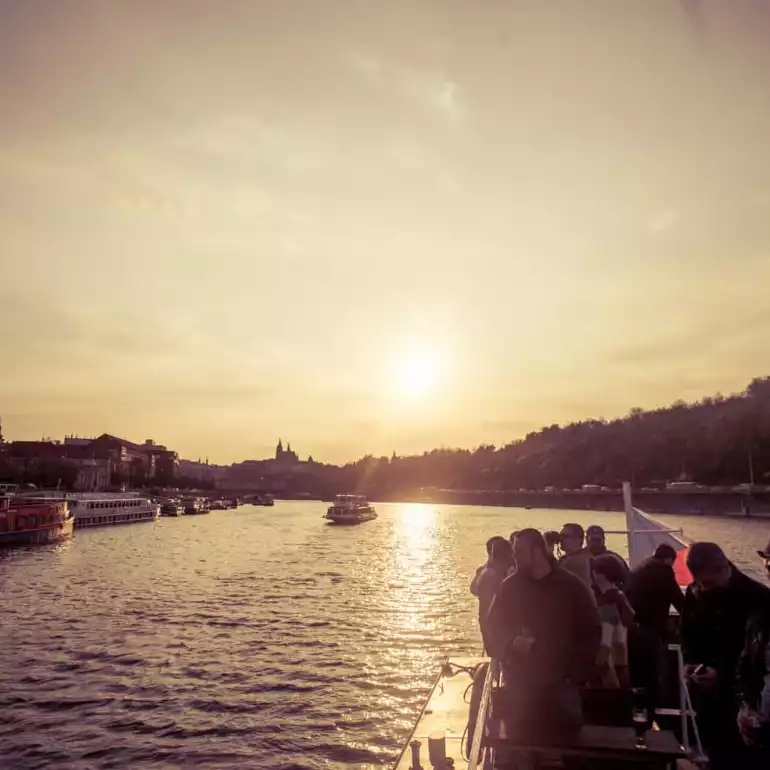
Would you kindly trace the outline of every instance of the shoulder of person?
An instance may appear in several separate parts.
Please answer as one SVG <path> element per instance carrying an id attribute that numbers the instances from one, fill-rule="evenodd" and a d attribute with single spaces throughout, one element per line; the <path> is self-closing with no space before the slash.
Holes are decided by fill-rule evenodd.
<path id="1" fill-rule="evenodd" d="M 739 589 L 742 594 L 755 598 L 761 601 L 770 603 L 770 588 L 754 579 L 745 573 L 738 569 L 733 564 L 734 586 Z"/>
<path id="2" fill-rule="evenodd" d="M 522 580 L 518 574 L 508 574 L 502 581 L 500 585 L 499 592 L 504 593 L 508 593 L 515 592 L 520 587 Z"/>
<path id="3" fill-rule="evenodd" d="M 584 559 L 591 556 L 589 551 L 585 548 L 573 553 L 565 554 L 559 558 L 559 563 L 563 563 L 580 559 Z"/>
<path id="4" fill-rule="evenodd" d="M 573 590 L 577 590 L 579 589 L 585 592 L 591 593 L 590 589 L 585 584 L 583 580 L 577 575 L 568 569 L 558 565 L 554 565 L 553 575 L 556 581 L 569 587 Z"/>
<path id="5" fill-rule="evenodd" d="M 618 553 L 608 549 L 607 554 L 612 556 L 619 560 L 623 565 L 627 567 L 628 566 L 626 560 L 619 554 Z"/>

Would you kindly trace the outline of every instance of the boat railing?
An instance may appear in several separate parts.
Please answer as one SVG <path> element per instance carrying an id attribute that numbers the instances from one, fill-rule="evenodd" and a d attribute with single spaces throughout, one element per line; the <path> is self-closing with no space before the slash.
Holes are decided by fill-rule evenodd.
<path id="1" fill-rule="evenodd" d="M 677 662 L 677 678 L 679 686 L 679 707 L 674 709 L 668 708 L 655 708 L 655 716 L 679 717 L 681 724 L 682 745 L 686 753 L 697 763 L 704 762 L 706 757 L 702 744 L 696 718 L 696 714 L 690 697 L 681 644 L 672 643 L 668 645 L 669 652 L 675 653 Z M 690 735 L 690 729 L 692 725 L 692 741 Z"/>
<path id="2" fill-rule="evenodd" d="M 468 770 L 477 770 L 485 765 L 485 754 L 483 743 L 485 728 L 491 708 L 493 687 L 499 682 L 501 668 L 497 659 L 492 658 L 487 668 L 475 723 L 472 742 L 468 755 Z"/>
<path id="3" fill-rule="evenodd" d="M 702 744 L 688 687 L 681 645 L 672 643 L 668 645 L 669 651 L 676 654 L 677 666 L 677 676 L 679 684 L 679 708 L 655 708 L 655 716 L 679 717 L 681 721 L 681 738 L 682 746 L 686 753 L 697 764 L 706 763 L 706 757 Z M 492 690 L 501 682 L 501 667 L 497 659 L 492 659 L 487 670 L 475 722 L 476 727 L 473 733 L 473 739 L 468 754 L 468 770 L 480 770 L 485 767 L 486 753 L 484 745 L 485 729 L 490 713 L 492 701 Z"/>

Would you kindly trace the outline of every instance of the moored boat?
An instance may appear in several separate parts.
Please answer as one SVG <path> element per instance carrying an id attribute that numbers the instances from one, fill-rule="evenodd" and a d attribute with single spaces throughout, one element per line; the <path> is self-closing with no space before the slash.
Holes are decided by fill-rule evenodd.
<path id="1" fill-rule="evenodd" d="M 45 502 L 67 502 L 74 517 L 74 523 L 76 528 L 154 521 L 158 518 L 160 506 L 149 498 L 132 493 L 64 493 L 57 491 L 44 491 L 23 496 L 30 501 Z"/>
<path id="2" fill-rule="evenodd" d="M 333 505 L 328 508 L 325 518 L 331 523 L 346 525 L 357 524 L 372 520 L 378 517 L 374 508 L 363 495 L 338 495 L 335 499 Z"/>
<path id="3" fill-rule="evenodd" d="M 175 517 L 184 515 L 185 511 L 184 507 L 177 500 L 169 500 L 162 503 L 160 507 L 160 516 Z"/>
<path id="4" fill-rule="evenodd" d="M 62 501 L 43 502 L 27 500 L 16 496 L 17 488 L 13 485 L 0 485 L 0 547 L 9 547 L 55 543 L 71 536 L 74 528 L 74 519 L 66 502 Z"/>
<path id="5" fill-rule="evenodd" d="M 182 499 L 181 504 L 182 504 L 186 515 L 195 515 L 209 513 L 210 511 L 210 507 L 206 499 L 195 497 L 187 497 Z"/>

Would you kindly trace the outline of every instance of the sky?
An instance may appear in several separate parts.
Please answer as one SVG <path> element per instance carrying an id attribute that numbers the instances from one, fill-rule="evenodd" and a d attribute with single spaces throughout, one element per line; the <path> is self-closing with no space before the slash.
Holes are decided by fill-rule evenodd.
<path id="1" fill-rule="evenodd" d="M 279 436 L 304 456 L 330 462 L 449 446 L 501 445 L 541 426 L 742 390 L 753 376 L 767 375 L 770 328 L 770 7 L 764 0 L 486 0 L 483 4 L 456 0 L 123 0 L 0 1 L 0 414 L 6 439 L 112 434 L 164 443 L 186 456 L 224 463 L 270 455 Z"/>

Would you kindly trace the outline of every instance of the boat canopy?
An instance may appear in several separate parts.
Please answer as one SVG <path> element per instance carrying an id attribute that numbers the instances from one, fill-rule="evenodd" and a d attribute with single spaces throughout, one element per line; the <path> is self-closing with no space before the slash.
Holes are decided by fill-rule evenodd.
<path id="1" fill-rule="evenodd" d="M 367 500 L 366 496 L 362 495 L 346 494 L 341 495 L 337 495 L 335 498 L 335 504 L 346 504 L 350 503 L 361 504 L 366 504 Z"/>

